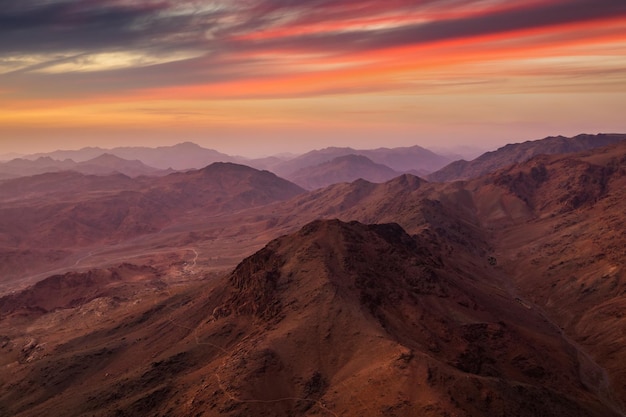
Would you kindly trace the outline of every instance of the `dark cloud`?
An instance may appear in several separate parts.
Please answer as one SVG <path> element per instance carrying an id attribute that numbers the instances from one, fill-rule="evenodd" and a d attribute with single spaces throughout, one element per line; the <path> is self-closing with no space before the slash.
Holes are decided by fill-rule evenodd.
<path id="1" fill-rule="evenodd" d="M 533 29 L 571 23 L 581 22 L 626 15 L 626 0 L 568 0 L 556 2 L 549 1 L 527 7 L 516 7 L 512 9 L 496 11 L 454 19 L 434 21 L 427 23 L 401 25 L 395 28 L 375 30 L 357 30 L 342 32 L 319 33 L 265 40 L 241 42 L 231 47 L 247 49 L 281 48 L 297 50 L 319 50 L 323 51 L 336 50 L 348 52 L 424 43 L 461 38 L 510 32 L 518 30 Z M 316 17 L 321 23 L 323 16 L 318 13 L 303 13 L 309 23 Z M 342 4 L 357 2 L 347 1 L 331 7 L 331 10 L 339 11 Z M 400 2 L 399 7 L 409 8 L 408 2 Z M 377 11 L 382 12 L 381 7 L 372 5 Z M 324 1 L 316 2 L 315 10 Z M 438 3 L 435 1 L 423 3 Z M 267 3 L 276 3 L 268 0 Z"/>
<path id="2" fill-rule="evenodd" d="M 30 0 L 16 2 L 0 1 L 0 53 L 50 53 L 81 50 L 89 51 L 98 50 L 108 50 L 138 46 L 157 47 L 162 46 L 161 42 L 175 39 L 172 46 L 195 42 L 211 24 L 211 13 L 204 13 L 203 20 L 199 25 L 199 16 L 193 13 L 172 15 L 168 13 L 174 8 L 173 4 L 165 1 L 149 1 L 123 2 L 112 0 L 87 0 L 46 2 Z"/>
<path id="3" fill-rule="evenodd" d="M 237 41 L 237 36 L 256 32 L 275 27 L 297 27 L 304 24 L 324 23 L 384 15 L 391 12 L 420 14 L 420 10 L 436 8 L 441 9 L 472 5 L 477 2 L 470 0 L 458 0 L 454 2 L 438 0 L 409 1 L 405 0 L 374 1 L 370 0 L 259 0 L 255 2 L 198 1 L 162 1 L 76 0 L 72 1 L 14 0 L 0 0 L 0 54 L 53 53 L 71 51 L 84 51 L 113 50 L 121 48 L 150 48 L 163 50 L 185 48 L 221 48 L 226 51 L 269 47 L 273 48 L 329 50 L 362 50 L 504 32 L 609 17 L 626 14 L 626 0 L 583 0 L 551 1 L 513 9 L 421 24 L 399 26 L 391 29 L 320 33 L 255 41 Z"/>
<path id="4" fill-rule="evenodd" d="M 279 67 L 263 72 L 264 63 L 248 58 L 248 51 L 307 51 L 340 54 L 515 31 L 626 15 L 626 0 L 549 0 L 527 6 L 517 4 L 514 8 L 493 8 L 459 17 L 416 24 L 399 23 L 396 27 L 380 29 L 367 28 L 299 34 L 290 30 L 305 25 L 341 23 L 347 19 L 354 20 L 401 14 L 418 16 L 432 10 L 449 11 L 454 7 L 477 6 L 484 3 L 473 0 L 387 0 L 263 0 L 240 2 L 232 0 L 194 1 L 48 0 L 0 0 L 0 69 L 3 57 L 36 54 L 47 54 L 47 62 L 38 62 L 28 66 L 16 66 L 17 70 L 0 76 L 23 92 L 35 84 L 39 95 L 56 95 L 69 83 L 75 86 L 75 94 L 189 84 L 275 76 L 281 72 Z M 153 55 L 173 53 L 186 49 L 207 52 L 180 61 L 101 71 L 96 75 L 98 83 L 93 83 L 94 75 L 89 73 L 55 74 L 33 73 L 53 65 L 80 60 L 92 53 L 112 51 L 146 51 Z M 284 35 L 262 39 L 247 39 L 241 35 L 254 34 L 271 29 L 285 29 Z"/>

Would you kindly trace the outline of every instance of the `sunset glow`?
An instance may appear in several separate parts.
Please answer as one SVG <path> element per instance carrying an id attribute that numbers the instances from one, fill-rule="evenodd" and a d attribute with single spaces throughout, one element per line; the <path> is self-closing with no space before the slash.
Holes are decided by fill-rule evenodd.
<path id="1" fill-rule="evenodd" d="M 515 3 L 500 1 L 334 1 L 283 2 L 278 0 L 181 2 L 97 0 L 59 1 L 26 0 L 3 6 L 0 21 L 0 153 L 100 146 L 172 144 L 188 140 L 229 153 L 259 155 L 285 151 L 300 151 L 332 145 L 362 147 L 420 145 L 424 146 L 470 144 L 487 147 L 550 135 L 626 131 L 626 3 L 620 0 L 540 0 Z"/>

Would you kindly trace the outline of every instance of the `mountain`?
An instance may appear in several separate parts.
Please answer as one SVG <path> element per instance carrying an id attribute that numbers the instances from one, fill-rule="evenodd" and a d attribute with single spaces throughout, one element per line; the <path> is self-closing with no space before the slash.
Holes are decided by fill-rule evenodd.
<path id="1" fill-rule="evenodd" d="M 432 172 L 442 167 L 451 161 L 447 158 L 422 147 L 416 145 L 411 147 L 383 148 L 361 151 L 363 155 L 373 160 L 374 162 L 386 165 L 397 171 L 401 172 L 416 171 L 421 172 L 425 171 Z"/>
<path id="2" fill-rule="evenodd" d="M 150 167 L 138 160 L 127 160 L 111 154 L 106 153 L 94 158 L 77 164 L 76 171 L 90 175 L 109 175 L 117 172 L 131 177 L 135 177 L 143 175 L 165 175 L 167 172 L 156 168 Z"/>
<path id="3" fill-rule="evenodd" d="M 237 160 L 230 156 L 211 149 L 207 149 L 190 142 L 186 142 L 171 146 L 152 148 L 137 147 L 115 148 L 109 152 L 120 157 L 128 159 L 138 159 L 148 165 L 163 169 L 171 168 L 175 170 L 184 170 L 194 168 L 199 169 L 215 162 L 234 162 Z"/>
<path id="4" fill-rule="evenodd" d="M 110 154 L 126 160 L 138 160 L 151 167 L 164 170 L 171 169 L 176 170 L 199 169 L 214 162 L 230 162 L 248 165 L 261 170 L 270 170 L 280 176 L 284 177 L 295 172 L 300 169 L 321 164 L 337 157 L 353 154 L 365 156 L 376 163 L 386 165 L 398 172 L 414 171 L 419 172 L 432 172 L 449 163 L 449 159 L 418 146 L 388 149 L 384 148 L 369 150 L 355 150 L 351 148 L 337 148 L 333 147 L 320 150 L 316 150 L 300 156 L 286 155 L 255 159 L 249 159 L 227 155 L 211 149 L 207 149 L 190 142 L 186 142 L 171 146 L 165 146 L 153 148 L 145 147 L 120 147 L 109 149 L 89 147 L 78 150 L 63 150 L 46 153 L 41 153 L 24 156 L 23 159 L 34 160 L 45 158 L 61 161 L 68 159 L 78 162 L 84 162 L 98 157 L 104 154 Z M 37 171 L 40 173 L 49 171 Z"/>
<path id="5" fill-rule="evenodd" d="M 57 186 L 46 174 L 17 196 L 0 189 L 2 209 L 15 208 L 14 217 L 0 226 L 0 237 L 9 249 L 0 261 L 3 280 L 21 267 L 50 262 L 37 276 L 26 276 L 29 288 L 11 283 L 0 290 L 0 415 L 134 415 L 211 416 L 416 415 L 623 416 L 626 412 L 626 315 L 625 233 L 626 141 L 573 154 L 539 155 L 472 180 L 439 183 L 404 174 L 378 185 L 361 179 L 307 192 L 269 173 L 227 163 L 161 178 L 93 177 L 63 172 L 70 187 Z M 64 244 L 69 222 L 50 234 L 46 246 L 37 242 L 49 231 L 47 222 L 33 229 L 16 250 L 13 227 L 38 215 L 54 218 L 73 202 L 109 202 L 86 211 L 109 221 L 115 217 L 119 196 L 113 185 L 118 181 L 126 182 L 126 198 L 149 197 L 143 206 L 135 200 L 129 205 L 138 211 L 151 207 L 168 218 L 154 231 L 124 236 L 114 227 L 101 231 L 103 240 Z M 79 211 L 67 216 L 85 228 L 94 226 Z M 93 180 L 94 193 L 70 191 Z M 280 191 L 293 186 L 292 195 Z"/>
<path id="6" fill-rule="evenodd" d="M 212 208 L 220 212 L 242 210 L 246 208 L 266 205 L 273 202 L 288 199 L 305 191 L 301 188 L 283 179 L 268 171 L 259 171 L 253 168 L 233 163 L 216 162 L 202 169 L 180 173 L 174 173 L 155 182 L 153 187 L 146 191 L 146 195 L 153 200 L 172 207 L 176 210 L 201 206 L 205 209 Z"/>
<path id="7" fill-rule="evenodd" d="M 120 245 L 129 240 L 148 235 L 157 235 L 166 228 L 195 219 L 201 223 L 206 219 L 290 198 L 305 191 L 299 187 L 268 172 L 230 163 L 216 163 L 199 170 L 177 173 L 162 177 L 140 177 L 135 179 L 119 174 L 112 176 L 89 176 L 73 172 L 54 173 L 3 181 L 0 185 L 0 269 L 4 280 L 16 279 L 64 261 L 69 262 L 68 256 L 93 245 Z M 128 252 L 129 248 L 122 246 L 122 250 Z"/>
<path id="8" fill-rule="evenodd" d="M 4 162 L 0 162 L 0 173 L 10 177 L 28 176 L 51 172 L 67 171 L 75 169 L 77 165 L 74 161 L 67 159 L 62 161 L 54 159 L 50 157 L 40 157 L 34 160 L 19 158 Z"/>
<path id="9" fill-rule="evenodd" d="M 339 157 L 327 162 L 314 166 L 303 168 L 288 176 L 287 179 L 297 184 L 306 189 L 313 189 L 322 188 L 332 184 L 343 182 L 351 182 L 360 178 L 373 182 L 384 182 L 401 174 L 384 165 L 375 163 L 363 155 L 349 155 Z"/>
<path id="10" fill-rule="evenodd" d="M 132 161 L 123 159 L 113 155 L 105 153 L 95 158 L 82 162 L 77 163 L 70 159 L 66 159 L 62 161 L 53 159 L 50 157 L 40 157 L 34 160 L 22 159 L 17 159 L 4 163 L 0 163 L 0 173 L 13 177 L 25 176 L 29 176 L 51 172 L 70 171 L 74 171 L 90 175 L 108 175 L 119 173 L 133 177 L 144 175 L 165 175 L 167 172 L 154 168 L 148 166 L 137 160 Z"/>
<path id="11" fill-rule="evenodd" d="M 622 201 L 626 200 L 626 143 L 620 141 L 615 145 L 575 154 L 539 156 L 472 181 L 447 183 L 429 183 L 405 174 L 384 184 L 374 184 L 361 180 L 348 184 L 338 184 L 300 196 L 272 208 L 268 222 L 286 227 L 299 221 L 336 217 L 345 221 L 356 220 L 368 223 L 397 222 L 411 234 L 419 233 L 447 249 L 450 256 L 493 260 L 506 288 L 516 294 L 517 302 L 545 313 L 574 345 L 580 346 L 582 362 L 597 361 L 597 375 L 613 392 L 611 401 L 626 402 L 626 386 L 622 382 L 625 371 L 626 356 L 613 348 L 622 342 L 621 334 L 626 328 L 626 321 L 619 311 L 624 308 L 625 275 L 621 263 L 626 256 L 624 235 L 620 232 L 626 222 Z M 466 271 L 475 268 L 467 264 L 458 271 Z"/>
<path id="12" fill-rule="evenodd" d="M 58 151 L 29 155 L 25 158 L 32 160 L 44 157 L 60 160 L 70 159 L 77 162 L 83 162 L 97 157 L 103 154 L 108 154 L 129 160 L 138 160 L 151 167 L 165 170 L 170 168 L 175 170 L 198 169 L 207 166 L 214 162 L 235 162 L 236 158 L 213 150 L 204 148 L 189 141 L 172 146 L 165 146 L 153 148 L 147 147 L 120 147 L 109 149 L 95 148 L 91 147 L 75 150 Z"/>
<path id="13" fill-rule="evenodd" d="M 35 160 L 42 158 L 47 158 L 59 161 L 63 161 L 67 159 L 77 162 L 83 162 L 97 157 L 110 151 L 99 147 L 86 147 L 78 150 L 58 150 L 50 152 L 25 155 L 21 157 L 22 159 Z"/>
<path id="14" fill-rule="evenodd" d="M 156 269 L 146 266 L 138 266 L 130 264 L 123 264 L 112 268 L 82 272 L 70 272 L 60 275 L 51 276 L 22 291 L 0 298 L 0 315 L 18 315 L 41 316 L 55 311 L 74 308 L 102 298 L 116 298 L 125 296 L 130 287 L 142 287 L 136 283 L 148 280 L 159 282 L 160 273 Z"/>
<path id="15" fill-rule="evenodd" d="M 605 146 L 626 140 L 626 134 L 604 134 L 592 135 L 583 134 L 570 138 L 561 136 L 549 137 L 539 140 L 507 145 L 494 151 L 485 153 L 472 161 L 458 160 L 427 176 L 428 180 L 441 182 L 477 178 L 512 164 L 526 161 L 537 155 L 544 154 L 561 154 L 578 152 Z"/>
<path id="16" fill-rule="evenodd" d="M 319 150 L 312 151 L 274 166 L 273 172 L 283 177 L 289 177 L 299 170 L 309 167 L 316 166 L 342 156 L 353 155 L 365 156 L 375 163 L 385 165 L 394 170 L 399 172 L 412 171 L 410 170 L 433 172 L 451 161 L 450 160 L 421 147 L 417 146 L 412 147 L 386 148 L 381 148 L 369 150 L 357 150 L 350 148 L 345 148 L 331 147 Z"/>
<path id="17" fill-rule="evenodd" d="M 71 289 L 79 301 L 42 307 L 48 326 L 62 326 L 60 316 L 73 324 L 79 316 L 96 330 L 78 324 L 73 340 L 34 328 L 28 338 L 5 326 L 24 319 L 6 305 L 36 293 L 36 287 L 0 300 L 0 309 L 8 315 L 2 324 L 4 357 L 14 358 L 15 364 L 0 379 L 0 409 L 6 414 L 25 416 L 46 414 L 53 415 L 193 415 L 214 416 L 273 415 L 310 416 L 324 414 L 350 416 L 373 415 L 469 415 L 620 416 L 597 397 L 593 369 L 579 366 L 578 351 L 536 310 L 528 309 L 499 286 L 494 268 L 485 267 L 456 272 L 465 261 L 445 255 L 445 248 L 433 246 L 420 236 L 411 237 L 396 224 L 367 225 L 329 220 L 310 223 L 297 232 L 277 239 L 243 261 L 227 276 L 175 294 L 142 292 L 150 301 L 140 309 L 124 299 L 123 293 L 87 297 L 80 292 L 81 282 L 119 283 L 112 270 L 91 272 L 81 281 L 72 276 L 53 277 L 42 285 Z M 154 275 L 152 271 L 125 266 L 126 279 L 146 283 L 136 275 Z"/>
<path id="18" fill-rule="evenodd" d="M 278 155 L 270 156 L 261 158 L 249 159 L 242 158 L 238 160 L 238 163 L 252 167 L 256 169 L 263 170 L 267 170 L 275 173 L 277 167 L 289 160 L 296 158 L 299 155 L 289 154 L 280 154 Z"/>

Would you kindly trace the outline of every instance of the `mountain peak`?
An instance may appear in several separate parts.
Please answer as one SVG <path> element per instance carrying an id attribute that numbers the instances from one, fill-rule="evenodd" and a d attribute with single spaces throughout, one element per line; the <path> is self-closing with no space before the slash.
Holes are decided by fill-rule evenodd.
<path id="1" fill-rule="evenodd" d="M 105 161 L 128 161 L 124 159 L 111 153 L 106 152 L 86 162 Z"/>
<path id="2" fill-rule="evenodd" d="M 333 184 L 345 182 L 351 182 L 361 178 L 371 182 L 384 182 L 398 175 L 397 172 L 385 165 L 376 163 L 366 156 L 357 154 L 348 154 L 332 158 L 334 159 L 312 166 L 303 168 L 286 177 L 290 180 L 304 188 L 311 189 L 322 188 Z"/>
<path id="3" fill-rule="evenodd" d="M 217 319 L 231 314 L 250 315 L 265 321 L 281 320 L 287 312 L 284 307 L 293 303 L 304 291 L 313 297 L 317 294 L 328 294 L 329 287 L 342 292 L 346 302 L 372 310 L 385 303 L 383 293 L 401 293 L 411 285 L 425 288 L 433 284 L 419 283 L 420 277 L 432 279 L 437 262 L 428 251 L 420 250 L 416 241 L 396 223 L 368 225 L 353 221 L 347 223 L 334 219 L 330 220 L 316 220 L 306 225 L 294 234 L 275 239 L 259 251 L 242 261 L 230 275 L 231 295 L 213 314 Z M 390 263 L 400 265 L 408 271 L 411 278 L 405 273 L 398 275 L 388 268 Z M 446 289 L 432 287 L 430 292 L 443 294 Z"/>
<path id="4" fill-rule="evenodd" d="M 187 141 L 185 141 L 172 146 L 172 148 L 183 149 L 187 150 L 200 149 L 204 149 L 199 145 L 193 142 Z"/>

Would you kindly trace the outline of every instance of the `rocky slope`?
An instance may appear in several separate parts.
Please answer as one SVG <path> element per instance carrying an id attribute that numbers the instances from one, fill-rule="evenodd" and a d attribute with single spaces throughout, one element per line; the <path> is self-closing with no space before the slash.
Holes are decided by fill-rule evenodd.
<path id="1" fill-rule="evenodd" d="M 537 155 L 546 154 L 560 154 L 573 153 L 605 146 L 626 140 L 626 134 L 604 134 L 592 135 L 582 134 L 571 138 L 560 136 L 543 138 L 545 139 L 507 145 L 491 152 L 487 152 L 472 161 L 458 160 L 427 176 L 429 180 L 440 182 L 471 179 L 485 175 L 512 164 L 526 161 Z"/>
<path id="2" fill-rule="evenodd" d="M 593 371 L 580 368 L 575 350 L 539 313 L 520 304 L 495 283 L 489 264 L 481 259 L 482 268 L 460 274 L 454 271 L 462 265 L 419 237 L 411 237 L 395 224 L 367 225 L 329 220 L 313 222 L 296 233 L 276 240 L 243 262 L 224 280 L 208 286 L 199 295 L 187 293 L 167 298 L 151 308 L 61 344 L 36 340 L 44 352 L 33 366 L 17 365 L 3 375 L 0 411 L 21 416 L 39 415 L 44 410 L 55 415 L 233 415 L 337 415 L 350 416 L 373 415 L 543 415 L 618 416 L 597 399 Z M 8 336 L 3 349 L 15 349 L 16 334 Z"/>

